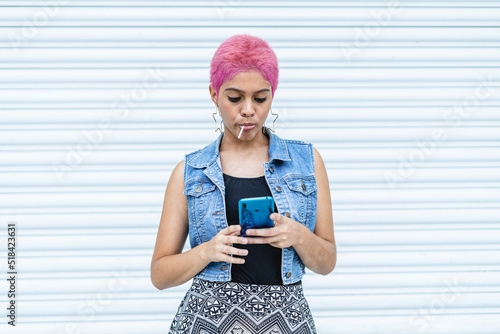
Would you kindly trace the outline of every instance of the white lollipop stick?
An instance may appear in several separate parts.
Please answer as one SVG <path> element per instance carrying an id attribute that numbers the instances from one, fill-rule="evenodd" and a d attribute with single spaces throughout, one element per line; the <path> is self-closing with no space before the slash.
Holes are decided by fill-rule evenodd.
<path id="1" fill-rule="evenodd" d="M 239 139 L 243 131 L 245 126 L 242 126 L 241 130 L 239 134 L 238 139 Z"/>

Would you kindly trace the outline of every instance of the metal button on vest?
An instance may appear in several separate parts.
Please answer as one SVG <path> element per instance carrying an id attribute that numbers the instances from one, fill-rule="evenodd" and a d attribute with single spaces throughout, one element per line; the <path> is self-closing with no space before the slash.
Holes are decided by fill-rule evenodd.
<path id="1" fill-rule="evenodd" d="M 286 276 L 288 279 L 291 275 L 291 272 L 287 272 Z"/>
<path id="2" fill-rule="evenodd" d="M 279 186 L 276 186 L 276 190 L 277 192 L 281 192 L 282 190 L 281 186 L 277 185 Z"/>
<path id="3" fill-rule="evenodd" d="M 305 190 L 306 190 L 306 187 L 304 183 L 303 184 L 303 179 L 302 181 L 302 189 Z"/>
<path id="4" fill-rule="evenodd" d="M 200 187 L 199 185 L 196 189 L 196 192 L 201 192 L 202 190 L 201 184 Z"/>
<path id="5" fill-rule="evenodd" d="M 291 216 L 289 212 L 287 212 L 284 214 L 287 218 L 291 218 L 289 217 Z"/>
<path id="6" fill-rule="evenodd" d="M 271 166 L 270 165 L 269 170 L 272 174 L 274 171 L 274 170 L 273 166 Z"/>

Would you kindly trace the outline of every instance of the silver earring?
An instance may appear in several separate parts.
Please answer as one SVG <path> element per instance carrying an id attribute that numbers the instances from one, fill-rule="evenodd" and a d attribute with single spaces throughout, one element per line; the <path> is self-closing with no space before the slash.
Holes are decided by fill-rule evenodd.
<path id="1" fill-rule="evenodd" d="M 273 132 L 274 134 L 275 132 L 275 122 L 279 116 L 278 114 L 274 114 L 272 111 L 272 107 L 270 110 L 271 111 L 271 115 L 276 116 L 276 117 L 273 122 L 273 129 L 268 128 L 270 129 L 269 130 Z M 263 133 L 266 133 L 266 129 L 267 129 L 265 125 L 265 123 L 262 130 Z"/>
<path id="2" fill-rule="evenodd" d="M 218 129 L 222 135 L 223 129 L 223 124 L 222 117 L 220 123 L 220 127 L 217 127 L 217 121 L 215 117 L 215 116 L 218 112 L 220 117 L 222 115 L 216 106 L 216 110 L 212 115 L 215 122 L 215 131 L 216 133 Z"/>

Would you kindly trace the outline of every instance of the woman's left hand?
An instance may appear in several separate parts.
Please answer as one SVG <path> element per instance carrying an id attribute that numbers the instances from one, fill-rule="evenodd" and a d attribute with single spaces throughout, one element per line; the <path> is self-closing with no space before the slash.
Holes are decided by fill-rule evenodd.
<path id="1" fill-rule="evenodd" d="M 248 244 L 261 244 L 268 243 L 273 246 L 279 248 L 286 248 L 294 245 L 300 241 L 301 230 L 304 226 L 292 219 L 275 212 L 270 215 L 270 217 L 274 222 L 274 227 L 268 228 L 250 229 L 246 230 Z"/>

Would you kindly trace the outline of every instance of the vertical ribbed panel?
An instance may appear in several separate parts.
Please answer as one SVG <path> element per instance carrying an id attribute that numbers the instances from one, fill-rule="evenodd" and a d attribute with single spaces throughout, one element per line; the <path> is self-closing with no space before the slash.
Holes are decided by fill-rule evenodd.
<path id="1" fill-rule="evenodd" d="M 280 81 L 272 109 L 280 115 L 275 128 L 280 137 L 312 142 L 322 155 L 329 173 L 339 263 L 332 274 L 323 277 L 309 271 L 302 282 L 320 333 L 500 333 L 500 2 L 272 1 L 74 1 L 68 2 L 0 1 L 0 198 L 1 244 L 0 260 L 7 266 L 6 222 L 17 222 L 18 296 L 17 333 L 165 333 L 189 284 L 159 292 L 151 283 L 149 269 L 166 186 L 173 168 L 187 153 L 205 146 L 217 137 L 211 114 L 215 108 L 209 96 L 209 63 L 218 45 L 231 34 L 246 33 L 267 39 L 280 60 Z M 2 279 L 0 301 L 7 306 L 7 284 Z M 0 332 L 11 330 L 3 317 Z"/>

